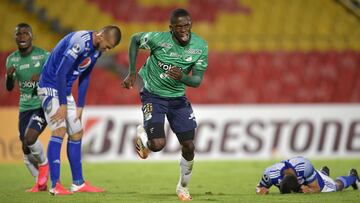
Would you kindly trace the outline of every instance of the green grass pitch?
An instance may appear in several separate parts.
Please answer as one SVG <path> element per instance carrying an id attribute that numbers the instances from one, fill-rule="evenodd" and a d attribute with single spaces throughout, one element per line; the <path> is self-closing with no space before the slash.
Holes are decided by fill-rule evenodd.
<path id="1" fill-rule="evenodd" d="M 96 194 L 76 194 L 68 196 L 50 196 L 48 192 L 34 193 L 26 193 L 23 191 L 32 185 L 33 181 L 23 164 L 0 164 L 0 202 L 8 203 L 13 202 L 24 202 L 28 203 L 33 202 L 87 202 L 179 202 L 175 193 L 175 187 L 178 180 L 179 167 L 177 162 L 153 162 L 145 161 L 143 162 L 96 163 L 84 163 L 84 175 L 93 185 L 105 188 L 106 193 Z M 196 161 L 194 167 L 193 174 L 190 186 L 190 191 L 193 197 L 193 202 L 246 202 L 250 203 L 263 202 L 308 202 L 325 203 L 334 202 L 339 203 L 360 202 L 360 191 L 355 191 L 351 187 L 342 192 L 313 194 L 298 194 L 280 195 L 277 189 L 273 187 L 270 191 L 270 195 L 260 196 L 255 194 L 255 186 L 260 179 L 263 171 L 265 167 L 277 161 Z M 354 167 L 360 170 L 360 159 L 338 159 L 334 160 L 313 160 L 312 162 L 317 169 L 326 164 L 330 169 L 330 173 L 333 178 L 338 176 L 347 174 L 350 168 Z M 63 161 L 61 172 L 61 179 L 64 186 L 69 187 L 71 182 L 71 175 L 69 165 Z"/>

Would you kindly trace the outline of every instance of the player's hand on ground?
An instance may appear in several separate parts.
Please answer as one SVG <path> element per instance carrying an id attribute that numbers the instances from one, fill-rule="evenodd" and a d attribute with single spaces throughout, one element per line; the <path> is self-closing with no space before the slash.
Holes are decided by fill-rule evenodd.
<path id="1" fill-rule="evenodd" d="M 122 87 L 127 89 L 131 89 L 134 85 L 136 78 L 136 73 L 129 73 L 125 79 L 124 80 L 122 84 Z"/>
<path id="2" fill-rule="evenodd" d="M 175 67 L 171 67 L 167 72 L 168 76 L 173 79 L 176 80 L 180 81 L 182 78 L 182 72 L 180 68 L 173 66 Z"/>
<path id="3" fill-rule="evenodd" d="M 313 193 L 314 192 L 311 188 L 306 185 L 301 185 L 301 191 L 304 193 Z"/>
<path id="4" fill-rule="evenodd" d="M 51 122 L 61 122 L 66 118 L 67 114 L 67 105 L 61 105 L 53 116 L 50 118 Z"/>
<path id="5" fill-rule="evenodd" d="M 269 189 L 265 187 L 257 186 L 256 189 L 256 194 L 262 195 L 269 194 Z"/>
<path id="6" fill-rule="evenodd" d="M 34 74 L 34 76 L 33 74 L 30 80 L 30 81 L 34 82 L 38 82 L 40 77 L 40 75 L 38 74 Z"/>
<path id="7" fill-rule="evenodd" d="M 15 71 L 15 67 L 13 66 L 9 68 L 8 68 L 6 72 L 7 76 L 10 77 L 8 76 L 12 77 L 12 76 Z"/>

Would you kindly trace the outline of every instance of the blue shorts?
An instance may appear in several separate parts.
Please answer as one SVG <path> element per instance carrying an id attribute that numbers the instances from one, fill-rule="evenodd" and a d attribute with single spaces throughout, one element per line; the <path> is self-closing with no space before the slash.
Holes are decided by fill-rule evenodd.
<path id="1" fill-rule="evenodd" d="M 177 134 L 190 131 L 196 129 L 197 125 L 193 111 L 190 103 L 185 96 L 173 98 L 160 97 L 151 93 L 144 88 L 140 93 L 142 104 L 142 108 L 144 121 L 144 128 L 150 123 L 160 123 L 164 124 L 166 115 L 171 128 L 173 132 Z"/>
<path id="2" fill-rule="evenodd" d="M 22 112 L 19 113 L 19 132 L 20 140 L 24 140 L 25 136 L 25 132 L 27 128 L 31 128 L 39 132 L 40 134 L 46 128 L 47 124 L 44 113 L 41 107 L 40 109 L 35 109 Z"/>

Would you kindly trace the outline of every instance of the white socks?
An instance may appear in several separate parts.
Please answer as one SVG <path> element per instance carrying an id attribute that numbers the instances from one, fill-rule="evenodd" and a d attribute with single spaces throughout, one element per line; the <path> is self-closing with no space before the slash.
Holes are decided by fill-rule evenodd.
<path id="1" fill-rule="evenodd" d="M 33 145 L 29 146 L 28 146 L 31 152 L 31 153 L 36 159 L 39 164 L 39 165 L 43 165 L 47 163 L 47 158 L 45 154 L 44 153 L 43 146 L 39 139 L 37 139 L 35 143 Z"/>
<path id="2" fill-rule="evenodd" d="M 37 177 L 39 172 L 38 171 L 37 166 L 38 164 L 36 158 L 31 154 L 24 154 L 24 162 L 29 171 L 33 177 Z"/>
<path id="3" fill-rule="evenodd" d="M 183 187 L 187 187 L 189 183 L 191 177 L 192 171 L 194 160 L 190 161 L 185 160 L 181 155 L 180 166 L 180 175 L 179 184 Z"/>

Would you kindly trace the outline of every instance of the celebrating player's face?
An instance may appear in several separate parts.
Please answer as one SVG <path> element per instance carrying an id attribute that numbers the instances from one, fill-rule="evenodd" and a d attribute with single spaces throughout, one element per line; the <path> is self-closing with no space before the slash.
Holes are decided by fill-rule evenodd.
<path id="1" fill-rule="evenodd" d="M 32 39 L 32 34 L 30 28 L 24 27 L 20 28 L 16 28 L 15 33 L 15 41 L 19 49 L 20 50 L 24 50 L 28 49 L 31 45 Z"/>
<path id="2" fill-rule="evenodd" d="M 176 19 L 175 23 L 171 24 L 170 27 L 171 30 L 174 38 L 182 45 L 187 45 L 190 40 L 191 34 L 191 26 L 192 24 L 190 16 L 181 16 Z"/>

